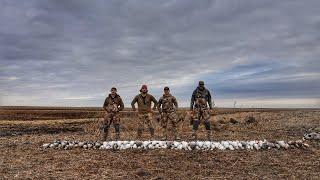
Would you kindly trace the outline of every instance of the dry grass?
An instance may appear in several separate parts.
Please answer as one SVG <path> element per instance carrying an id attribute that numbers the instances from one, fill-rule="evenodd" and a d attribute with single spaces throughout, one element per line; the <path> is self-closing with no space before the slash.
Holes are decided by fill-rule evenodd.
<path id="1" fill-rule="evenodd" d="M 190 152 L 170 150 L 126 150 L 122 151 L 106 150 L 91 150 L 75 149 L 66 151 L 49 149 L 44 151 L 40 147 L 43 143 L 52 141 L 56 139 L 79 140 L 97 140 L 99 133 L 99 127 L 100 117 L 79 119 L 29 120 L 22 119 L 12 120 L 18 117 L 14 117 L 10 120 L 0 120 L 0 177 L 7 179 L 17 178 L 24 179 L 28 178 L 39 179 L 63 179 L 72 178 L 99 179 L 103 178 L 108 179 L 162 179 L 201 179 L 224 178 L 238 178 L 245 179 L 250 178 L 259 179 L 263 178 L 270 179 L 286 178 L 307 179 L 320 179 L 320 144 L 316 142 L 310 142 L 311 148 L 305 149 L 258 151 L 194 151 Z M 214 129 L 214 140 L 249 140 L 254 139 L 283 140 L 296 140 L 301 138 L 304 132 L 310 129 L 320 128 L 320 110 L 311 110 L 279 111 L 273 110 L 271 111 L 263 111 L 227 113 L 220 113 L 212 118 Z M 129 139 L 134 139 L 137 119 L 133 113 L 122 115 L 122 138 Z M 179 128 L 183 139 L 188 139 L 191 134 L 191 128 L 187 119 L 181 123 Z M 245 122 L 246 117 L 251 115 L 257 119 L 257 123 L 249 124 Z M 205 138 L 204 127 L 200 128 L 200 138 Z M 238 125 L 229 123 L 231 117 L 239 121 Z M 160 126 L 156 124 L 158 136 L 161 131 Z M 147 139 L 149 134 L 145 132 L 143 138 Z"/>

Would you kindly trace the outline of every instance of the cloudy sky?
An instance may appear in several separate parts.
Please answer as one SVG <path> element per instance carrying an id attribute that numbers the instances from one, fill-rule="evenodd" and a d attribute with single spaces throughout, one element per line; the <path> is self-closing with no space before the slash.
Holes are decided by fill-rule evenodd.
<path id="1" fill-rule="evenodd" d="M 232 107 L 236 100 L 238 107 L 320 107 L 320 0 L 314 0 L 243 0 L 214 0 L 210 1 L 178 0 L 93 0 L 70 0 L 66 1 L 52 0 L 30 0 L 26 1 L 12 0 L 0 0 L 0 105 L 90 106 L 101 106 L 107 93 L 112 86 L 116 86 L 127 106 L 138 92 L 141 84 L 148 84 L 150 93 L 159 98 L 162 93 L 162 88 L 167 85 L 171 87 L 172 94 L 176 96 L 182 106 L 188 106 L 191 94 L 199 80 L 204 80 L 207 88 L 211 90 L 217 107 Z"/>

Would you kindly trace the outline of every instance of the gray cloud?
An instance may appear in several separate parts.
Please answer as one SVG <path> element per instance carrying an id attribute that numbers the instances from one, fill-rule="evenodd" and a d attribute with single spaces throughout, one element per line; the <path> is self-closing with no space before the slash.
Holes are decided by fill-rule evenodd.
<path id="1" fill-rule="evenodd" d="M 221 1 L 132 1 L 83 1 L 77 0 L 61 1 L 47 0 L 22 2 L 5 0 L 0 2 L 0 20 L 2 25 L 0 29 L 0 83 L 1 105 L 77 105 L 100 106 L 108 89 L 112 86 L 117 86 L 127 105 L 142 83 L 150 84 L 151 91 L 158 97 L 161 93 L 161 88 L 166 84 L 173 87 L 182 104 L 187 105 L 190 94 L 199 79 L 205 79 L 209 88 L 213 90 L 221 105 L 233 98 L 249 99 L 253 97 L 270 99 L 284 97 L 290 106 L 290 99 L 318 99 L 320 79 L 320 35 L 318 31 L 320 24 L 319 1 L 314 0 L 306 1 Z"/>

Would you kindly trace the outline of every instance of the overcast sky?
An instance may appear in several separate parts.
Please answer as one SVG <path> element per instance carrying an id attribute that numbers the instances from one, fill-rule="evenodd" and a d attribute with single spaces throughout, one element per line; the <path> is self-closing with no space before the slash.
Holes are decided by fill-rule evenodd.
<path id="1" fill-rule="evenodd" d="M 90 106 L 101 106 L 110 88 L 115 85 L 127 106 L 139 91 L 141 84 L 148 84 L 149 92 L 157 98 L 161 97 L 163 86 L 170 86 L 172 94 L 176 96 L 181 106 L 188 106 L 192 92 L 196 87 L 199 80 L 204 80 L 207 88 L 212 91 L 217 106 L 232 107 L 236 100 L 238 107 L 320 107 L 320 0 L 314 0 L 227 0 L 198 1 L 192 0 L 128 0 L 69 0 L 65 1 L 55 0 L 24 1 L 16 0 L 0 0 L 0 105 Z"/>

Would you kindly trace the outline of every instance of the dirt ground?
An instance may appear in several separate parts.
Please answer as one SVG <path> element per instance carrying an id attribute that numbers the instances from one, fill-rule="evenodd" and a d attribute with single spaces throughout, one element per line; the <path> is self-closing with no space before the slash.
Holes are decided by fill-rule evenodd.
<path id="1" fill-rule="evenodd" d="M 0 179 L 86 179 L 195 179 L 227 179 L 231 178 L 248 179 L 274 179 L 278 178 L 301 179 L 320 179 L 320 142 L 307 141 L 311 148 L 305 149 L 299 149 L 258 151 L 252 150 L 222 151 L 218 150 L 210 151 L 182 151 L 162 149 L 158 150 L 94 150 L 74 149 L 70 150 L 42 149 L 41 144 L 57 139 L 74 140 L 97 140 L 99 136 L 98 128 L 102 112 L 93 110 L 97 114 L 93 115 L 83 109 L 77 111 L 79 119 L 70 118 L 70 114 L 62 118 L 69 110 L 44 110 L 46 118 L 41 117 L 36 109 L 21 109 L 16 110 L 1 109 L 0 114 Z M 220 109 L 211 119 L 213 127 L 213 140 L 253 140 L 257 139 L 278 140 L 300 140 L 306 131 L 320 131 L 320 110 L 313 109 L 305 110 L 255 110 L 250 111 L 237 110 L 226 113 Z M 127 112 L 122 115 L 122 139 L 135 139 L 135 135 L 137 116 L 132 112 Z M 187 118 L 179 126 L 180 133 L 182 140 L 188 140 L 191 135 L 191 127 Z M 250 123 L 246 122 L 248 116 L 255 116 L 256 122 Z M 205 138 L 204 126 L 200 128 L 200 138 Z M 157 136 L 161 135 L 159 125 L 155 122 L 157 126 Z M 234 124 L 229 122 L 231 117 L 239 122 Z M 143 139 L 148 139 L 149 132 L 145 132 Z M 72 109 L 72 114 L 76 110 Z"/>

